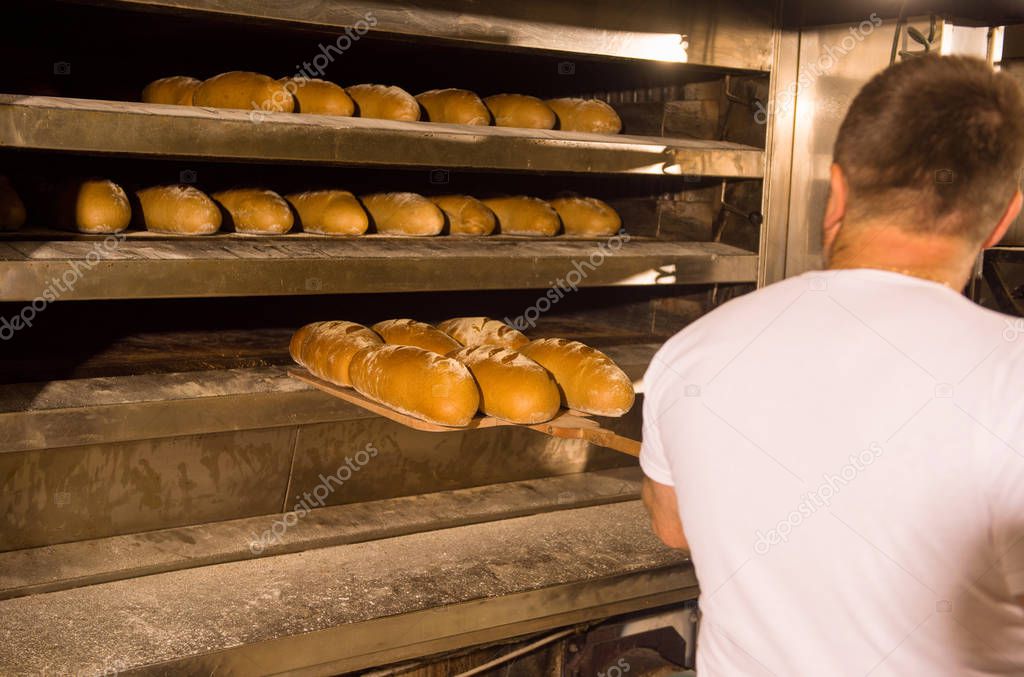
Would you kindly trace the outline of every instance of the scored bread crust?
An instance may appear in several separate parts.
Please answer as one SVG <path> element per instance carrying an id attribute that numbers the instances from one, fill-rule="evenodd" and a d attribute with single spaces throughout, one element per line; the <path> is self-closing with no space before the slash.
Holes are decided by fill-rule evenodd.
<path id="1" fill-rule="evenodd" d="M 620 416 L 629 411 L 634 402 L 635 394 L 631 379 L 605 354 L 580 342 L 556 338 L 534 340 L 519 349 L 523 354 L 539 363 L 553 375 L 561 391 L 563 404 L 571 409 L 602 416 Z"/>
<path id="2" fill-rule="evenodd" d="M 438 324 L 437 328 L 451 336 L 464 346 L 471 347 L 482 345 L 491 345 L 516 349 L 530 341 L 524 334 L 502 322 L 485 317 L 463 317 L 446 320 Z"/>
<path id="3" fill-rule="evenodd" d="M 622 127 L 621 119 L 615 110 L 608 104 L 603 101 L 595 99 L 569 98 L 556 98 L 545 101 L 554 111 L 558 120 L 558 128 L 567 131 L 574 131 L 604 134 L 616 134 L 620 132 Z"/>
<path id="4" fill-rule="evenodd" d="M 405 414 L 439 425 L 458 427 L 467 426 L 479 409 L 480 398 L 476 383 L 468 368 L 457 360 L 413 346 L 383 345 L 367 347 L 355 353 L 351 360 L 349 370 L 352 386 L 361 394 Z"/>
<path id="5" fill-rule="evenodd" d="M 377 333 L 389 344 L 415 346 L 433 352 L 444 355 L 460 348 L 461 344 L 446 333 L 426 323 L 410 319 L 393 319 L 380 322 L 371 327 Z"/>
<path id="6" fill-rule="evenodd" d="M 515 423 L 526 424 L 535 424 L 550 420 L 556 416 L 560 408 L 561 397 L 556 382 L 549 372 L 535 361 L 512 349 L 495 346 L 466 347 L 449 354 L 469 368 L 478 385 L 480 393 L 480 408 L 483 413 Z"/>
<path id="7" fill-rule="evenodd" d="M 345 321 L 323 321 L 305 325 L 295 332 L 289 346 L 290 354 L 297 363 L 307 368 L 313 375 L 338 385 L 351 386 L 349 367 L 353 355 L 360 350 L 370 346 L 383 345 L 382 339 L 374 332 L 361 324 Z"/>

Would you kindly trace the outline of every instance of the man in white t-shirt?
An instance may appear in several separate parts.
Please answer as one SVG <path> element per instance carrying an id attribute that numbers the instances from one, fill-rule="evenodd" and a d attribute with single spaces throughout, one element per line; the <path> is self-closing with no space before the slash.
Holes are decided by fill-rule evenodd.
<path id="1" fill-rule="evenodd" d="M 1017 84 L 978 60 L 927 56 L 890 67 L 868 83 L 854 100 L 838 135 L 823 233 L 827 270 L 794 277 L 728 302 L 675 335 L 656 355 L 644 380 L 643 491 L 656 533 L 670 546 L 690 549 L 701 590 L 697 673 L 706 676 L 1023 675 L 1024 660 L 1024 321 L 981 308 L 961 295 L 979 251 L 998 242 L 1021 209 L 1020 169 L 1024 163 L 1024 102 Z"/>

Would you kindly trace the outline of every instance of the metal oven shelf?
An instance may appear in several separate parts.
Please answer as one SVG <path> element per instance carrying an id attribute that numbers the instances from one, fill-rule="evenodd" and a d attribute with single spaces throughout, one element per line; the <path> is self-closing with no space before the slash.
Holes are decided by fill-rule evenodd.
<path id="1" fill-rule="evenodd" d="M 68 240 L 0 240 L 0 301 L 31 301 L 48 291 L 59 300 L 244 296 L 548 288 L 558 279 L 586 287 L 753 282 L 756 278 L 757 254 L 719 243 L 683 242 L 635 238 L 609 246 L 604 241 L 494 237 L 476 239 L 449 237 L 418 239 L 375 236 L 337 240 L 302 234 L 272 238 L 228 234 L 206 238 L 156 239 L 141 235 L 106 244 L 97 235 Z"/>
<path id="2" fill-rule="evenodd" d="M 272 0 L 93 0 L 97 4 L 123 8 L 295 25 L 337 31 L 352 27 L 363 29 L 342 34 L 360 36 L 369 26 L 374 34 L 382 33 L 408 38 L 427 38 L 504 49 L 526 49 L 652 61 L 683 62 L 723 67 L 767 71 L 771 65 L 771 44 L 772 4 L 753 0 L 741 0 L 708 4 L 678 3 L 666 0 L 644 2 L 643 12 L 637 12 L 630 3 L 602 3 L 599 9 L 589 3 L 579 3 L 576 8 L 555 5 L 545 0 L 521 0 L 515 4 L 499 0 L 450 0 L 445 3 L 416 3 L 416 7 L 379 1 L 283 2 Z"/>
<path id="3" fill-rule="evenodd" d="M 456 125 L 301 114 L 272 113 L 80 99 L 0 94 L 0 147 L 90 153 L 252 161 L 352 165 L 469 168 L 498 170 L 760 178 L 764 172 L 764 152 L 758 148 L 728 142 Z"/>

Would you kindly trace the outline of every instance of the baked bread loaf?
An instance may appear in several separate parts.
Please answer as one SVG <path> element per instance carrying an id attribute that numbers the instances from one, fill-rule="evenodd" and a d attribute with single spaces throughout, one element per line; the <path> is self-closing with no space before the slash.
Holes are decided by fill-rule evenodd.
<path id="1" fill-rule="evenodd" d="M 10 231 L 19 229 L 23 226 L 27 218 L 27 214 L 25 206 L 19 195 L 7 176 L 0 175 L 0 231 Z"/>
<path id="2" fill-rule="evenodd" d="M 109 180 L 101 179 L 90 179 L 82 181 L 74 181 L 61 188 L 57 203 L 57 222 L 61 227 L 86 233 L 102 234 L 119 232 L 127 228 L 131 221 L 132 212 L 128 196 L 119 185 Z"/>
<path id="3" fill-rule="evenodd" d="M 444 355 L 461 348 L 461 344 L 442 331 L 428 324 L 410 319 L 393 319 L 380 322 L 372 326 L 373 331 L 382 337 L 386 343 L 390 344 L 414 346 L 433 352 Z"/>
<path id="4" fill-rule="evenodd" d="M 232 189 L 215 193 L 211 196 L 229 213 L 231 224 L 237 232 L 251 234 L 270 235 L 287 233 L 294 225 L 294 218 L 288 202 L 274 191 L 259 189 Z"/>
<path id="5" fill-rule="evenodd" d="M 193 105 L 198 106 L 218 108 L 255 110 L 271 112 L 293 112 L 295 104 L 294 99 L 287 89 L 279 82 L 263 74 L 243 71 L 231 71 L 207 79 L 197 86 L 193 95 Z"/>
<path id="6" fill-rule="evenodd" d="M 491 234 L 495 229 L 497 222 L 494 213 L 485 205 L 474 197 L 462 195 L 431 196 L 429 199 L 443 211 L 448 223 L 448 232 L 453 235 L 468 235 L 481 236 Z"/>
<path id="7" fill-rule="evenodd" d="M 373 84 L 363 84 L 347 87 L 346 92 L 356 102 L 359 117 L 409 121 L 418 121 L 421 115 L 420 106 L 416 99 L 406 91 L 398 87 Z"/>
<path id="8" fill-rule="evenodd" d="M 321 190 L 286 195 L 287 199 L 297 212 L 302 229 L 306 232 L 330 235 L 361 235 L 368 229 L 369 219 L 363 207 L 351 192 L 340 190 Z"/>
<path id="9" fill-rule="evenodd" d="M 153 81 L 143 89 L 141 100 L 146 103 L 181 105 L 189 106 L 193 105 L 193 96 L 195 89 L 202 83 L 198 79 L 186 76 L 170 76 Z"/>
<path id="10" fill-rule="evenodd" d="M 530 342 L 529 339 L 519 331 L 497 320 L 490 319 L 486 317 L 462 317 L 449 319 L 438 324 L 437 328 L 449 335 L 466 347 L 474 347 L 483 345 L 505 347 L 515 349 Z"/>
<path id="11" fill-rule="evenodd" d="M 211 234 L 217 231 L 221 224 L 221 214 L 215 202 L 203 192 L 191 186 L 181 185 L 173 185 L 147 188 L 136 192 L 141 210 L 140 219 L 143 226 L 150 231 L 174 234 L 195 235 Z"/>
<path id="12" fill-rule="evenodd" d="M 539 98 L 520 94 L 499 94 L 485 98 L 484 102 L 492 114 L 495 126 L 542 129 L 553 129 L 557 120 L 554 110 Z"/>
<path id="13" fill-rule="evenodd" d="M 483 413 L 515 423 L 535 424 L 550 420 L 558 413 L 560 406 L 560 394 L 556 383 L 550 373 L 535 361 L 514 350 L 495 346 L 467 347 L 449 354 L 469 368 L 478 385 L 480 393 L 480 408 Z"/>
<path id="14" fill-rule="evenodd" d="M 378 233 L 393 235 L 424 236 L 438 235 L 444 227 L 445 218 L 440 209 L 428 199 L 415 193 L 381 193 L 361 197 L 361 201 Z"/>
<path id="15" fill-rule="evenodd" d="M 295 112 L 313 114 L 318 114 L 344 116 L 352 116 L 355 112 L 355 103 L 342 87 L 337 84 L 320 79 L 287 77 L 277 80 L 293 96 L 296 103 Z"/>
<path id="16" fill-rule="evenodd" d="M 553 374 L 561 392 L 562 403 L 569 408 L 601 416 L 620 416 L 629 411 L 633 404 L 635 396 L 631 380 L 612 360 L 598 350 L 576 341 L 548 338 L 533 341 L 518 349 Z"/>
<path id="17" fill-rule="evenodd" d="M 405 414 L 439 425 L 452 426 L 466 426 L 479 409 L 480 398 L 476 383 L 468 368 L 457 360 L 412 346 L 385 345 L 363 348 L 352 357 L 349 369 L 352 386 L 361 394 Z"/>
<path id="18" fill-rule="evenodd" d="M 497 218 L 500 233 L 508 235 L 543 236 L 554 236 L 559 232 L 561 224 L 558 214 L 548 203 L 538 198 L 523 196 L 484 199 L 483 203 L 494 212 Z"/>
<path id="19" fill-rule="evenodd" d="M 610 105 L 597 99 L 566 98 L 548 99 L 546 103 L 554 110 L 558 120 L 558 128 L 562 130 L 597 133 L 602 134 L 616 134 L 620 132 L 622 125 L 620 117 Z"/>
<path id="20" fill-rule="evenodd" d="M 560 218 L 566 235 L 581 236 L 612 236 L 619 232 L 622 225 L 621 219 L 617 212 L 606 203 L 595 198 L 585 197 L 564 197 L 550 200 L 549 204 L 556 210 Z"/>
<path id="21" fill-rule="evenodd" d="M 293 335 L 289 348 L 292 358 L 317 377 L 342 386 L 351 386 L 349 370 L 351 359 L 358 351 L 370 346 L 380 346 L 384 343 L 375 332 L 357 323 L 345 321 L 326 321 L 309 324 L 302 327 Z"/>
<path id="22" fill-rule="evenodd" d="M 415 98 L 427 113 L 426 119 L 431 122 L 471 125 L 491 125 L 491 115 L 489 109 L 477 95 L 469 90 L 449 88 L 432 90 L 419 94 Z"/>

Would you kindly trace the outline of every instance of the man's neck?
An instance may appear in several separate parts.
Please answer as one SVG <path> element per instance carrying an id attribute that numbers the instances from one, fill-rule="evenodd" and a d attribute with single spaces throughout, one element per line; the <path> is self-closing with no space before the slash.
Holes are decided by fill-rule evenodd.
<path id="1" fill-rule="evenodd" d="M 860 227 L 845 233 L 841 231 L 832 249 L 827 268 L 834 269 L 868 268 L 895 272 L 943 284 L 958 292 L 965 287 L 970 277 L 975 255 L 968 244 L 958 239 L 929 235 L 917 235 L 890 226 L 873 225 Z"/>

